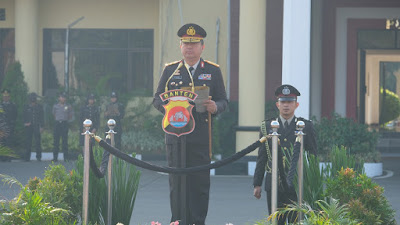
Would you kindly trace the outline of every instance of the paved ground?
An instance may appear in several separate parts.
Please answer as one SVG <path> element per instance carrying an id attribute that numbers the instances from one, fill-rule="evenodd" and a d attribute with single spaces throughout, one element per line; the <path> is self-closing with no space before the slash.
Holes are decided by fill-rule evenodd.
<path id="1" fill-rule="evenodd" d="M 254 224 L 254 222 L 264 218 L 267 210 L 265 192 L 261 200 L 256 200 L 252 195 L 252 177 L 248 176 L 215 176 L 211 178 L 211 192 L 209 213 L 207 219 L 207 224 L 212 225 L 224 225 L 229 222 L 238 225 Z M 168 224 L 170 216 L 168 190 L 168 177 L 167 175 L 149 171 L 143 171 L 139 189 L 131 222 L 132 225 L 147 225 L 154 221 L 158 221 L 163 224 Z M 399 158 L 389 157 L 391 158 L 384 158 L 384 169 L 392 171 L 394 175 L 381 179 L 373 179 L 378 183 L 385 188 L 385 194 L 388 198 L 396 212 L 396 219 L 400 222 L 400 196 L 397 191 L 400 190 L 400 167 Z M 48 166 L 50 162 L 0 162 L 0 173 L 14 176 L 24 184 L 29 178 L 34 176 L 43 177 L 43 172 Z M 18 187 L 10 188 L 4 185 L 0 185 L 0 199 L 9 199 L 16 196 L 18 192 Z M 69 169 L 74 167 L 72 162 L 62 163 Z"/>

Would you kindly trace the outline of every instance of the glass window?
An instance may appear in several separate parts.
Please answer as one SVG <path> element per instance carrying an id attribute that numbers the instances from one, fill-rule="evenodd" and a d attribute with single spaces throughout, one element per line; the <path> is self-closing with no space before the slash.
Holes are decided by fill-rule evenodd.
<path id="1" fill-rule="evenodd" d="M 153 92 L 153 30 L 147 29 L 71 29 L 69 35 L 69 85 L 70 89 L 90 91 L 100 95 L 107 95 L 111 90 L 115 90 L 137 96 L 151 96 Z M 44 75 L 43 84 L 44 89 L 56 89 L 64 86 L 64 63 L 65 35 L 66 30 L 56 29 L 44 29 L 43 77 Z"/>

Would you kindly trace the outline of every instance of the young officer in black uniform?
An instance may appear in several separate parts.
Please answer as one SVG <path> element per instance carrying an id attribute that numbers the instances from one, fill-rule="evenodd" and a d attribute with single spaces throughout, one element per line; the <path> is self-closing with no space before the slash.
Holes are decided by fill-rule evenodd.
<path id="1" fill-rule="evenodd" d="M 104 114 L 105 119 L 107 120 L 106 122 L 110 119 L 114 119 L 116 123 L 114 130 L 116 133 L 114 136 L 115 146 L 116 148 L 121 149 L 121 139 L 123 130 L 122 129 L 122 120 L 125 114 L 125 108 L 123 104 L 119 102 L 118 101 L 118 97 L 117 92 L 113 91 L 110 96 L 110 102 L 106 107 Z M 108 130 L 109 132 L 109 128 L 107 125 L 105 129 L 107 133 Z"/>
<path id="2" fill-rule="evenodd" d="M 8 133 L 6 138 L 5 139 L 5 146 L 12 148 L 14 144 L 15 137 L 14 136 L 14 132 L 16 123 L 17 115 L 17 109 L 16 105 L 12 102 L 10 100 L 10 92 L 7 88 L 2 91 L 2 101 L 1 105 L 4 111 L 5 121 Z"/>
<path id="3" fill-rule="evenodd" d="M 41 104 L 37 103 L 37 97 L 36 93 L 30 93 L 28 97 L 29 104 L 25 106 L 23 113 L 24 119 L 24 123 L 26 135 L 26 150 L 25 161 L 30 161 L 31 152 L 32 138 L 34 139 L 36 151 L 36 157 L 38 161 L 41 161 L 41 151 L 42 153 L 41 144 L 41 133 L 43 129 L 44 119 L 43 108 Z"/>
<path id="4" fill-rule="evenodd" d="M 304 149 L 315 155 L 317 154 L 315 134 L 314 128 L 312 122 L 303 118 L 295 116 L 295 111 L 299 105 L 297 101 L 297 96 L 300 96 L 300 92 L 293 86 L 286 84 L 277 88 L 275 92 L 277 99 L 276 105 L 279 111 L 279 117 L 263 121 L 261 128 L 260 137 L 266 135 L 263 133 L 272 134 L 271 124 L 272 120 L 277 120 L 280 125 L 278 132 L 279 135 L 278 148 L 278 208 L 284 208 L 286 204 L 291 204 L 291 201 L 297 201 L 297 196 L 294 188 L 289 190 L 286 180 L 286 174 L 290 168 L 284 168 L 284 157 L 283 150 L 287 153 L 294 144 L 297 136 L 295 135 L 296 127 L 296 123 L 299 121 L 304 121 L 305 127 L 303 131 L 306 135 L 304 135 Z M 254 196 L 259 200 L 261 196 L 261 187 L 266 168 L 267 170 L 265 182 L 265 190 L 267 193 L 267 200 L 269 213 L 271 214 L 271 172 L 270 168 L 272 168 L 271 159 L 272 144 L 270 138 L 266 144 L 268 144 L 269 151 L 267 153 L 266 145 L 263 144 L 259 149 L 253 183 L 254 187 Z M 278 224 L 280 225 L 284 224 L 287 216 L 283 217 L 279 217 Z M 294 218 L 290 216 L 289 222 L 294 222 Z M 265 130 L 263 127 L 265 124 Z"/>
<path id="5" fill-rule="evenodd" d="M 100 118 L 100 111 L 99 107 L 95 104 L 95 95 L 91 93 L 92 94 L 89 94 L 85 103 L 81 108 L 80 111 L 80 124 L 79 124 L 82 128 L 82 132 L 79 133 L 80 137 L 80 145 L 84 147 L 84 135 L 80 135 L 86 131 L 87 130 L 81 126 L 83 126 L 83 122 L 87 119 L 89 119 L 92 121 L 92 125 L 90 131 L 91 132 L 95 134 L 99 126 Z"/>
<path id="6" fill-rule="evenodd" d="M 186 136 L 186 167 L 198 166 L 210 163 L 209 148 L 208 119 L 208 111 L 214 115 L 221 113 L 226 110 L 228 101 L 226 95 L 224 83 L 219 65 L 202 59 L 201 55 L 205 46 L 203 40 L 206 36 L 206 32 L 203 28 L 196 24 L 186 24 L 179 29 L 178 34 L 180 38 L 180 48 L 183 56 L 183 60 L 167 64 L 160 79 L 157 90 L 154 96 L 153 103 L 154 107 L 164 114 L 165 112 L 163 106 L 165 103 L 160 99 L 159 95 L 165 91 L 166 84 L 169 90 L 178 89 L 182 87 L 201 86 L 208 86 L 210 89 L 209 95 L 212 96 L 212 100 L 205 100 L 203 103 L 207 111 L 201 113 L 196 111 L 195 107 L 192 111 L 195 122 L 195 127 L 194 131 Z M 210 175 L 209 171 L 206 171 L 188 175 L 186 179 L 187 204 L 187 220 L 189 224 L 204 225 L 208 210 L 210 182 Z M 180 220 L 179 188 L 181 176 L 169 174 L 170 196 L 170 203 L 172 215 L 171 221 Z M 165 137 L 168 165 L 171 167 L 179 167 L 180 161 L 180 139 L 174 135 L 166 134 Z M 184 66 L 174 73 L 178 66 L 182 62 Z"/>

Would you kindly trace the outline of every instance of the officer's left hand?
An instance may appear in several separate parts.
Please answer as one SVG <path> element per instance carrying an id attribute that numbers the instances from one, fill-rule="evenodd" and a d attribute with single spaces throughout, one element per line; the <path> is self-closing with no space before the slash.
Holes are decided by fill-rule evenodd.
<path id="1" fill-rule="evenodd" d="M 40 127 L 40 133 L 42 133 L 44 129 L 45 128 Z"/>
<path id="2" fill-rule="evenodd" d="M 203 104 L 206 108 L 207 111 L 213 114 L 215 114 L 217 111 L 217 106 L 215 102 L 216 101 L 210 100 L 205 100 L 203 103 Z"/>

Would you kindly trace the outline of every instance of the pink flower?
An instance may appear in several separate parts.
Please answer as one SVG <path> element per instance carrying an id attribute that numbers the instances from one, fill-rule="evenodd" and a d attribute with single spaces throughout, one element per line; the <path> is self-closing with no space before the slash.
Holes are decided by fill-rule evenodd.
<path id="1" fill-rule="evenodd" d="M 174 221 L 176 222 L 171 222 L 170 225 L 179 225 L 179 221 Z"/>
<path id="2" fill-rule="evenodd" d="M 155 222 L 153 221 L 152 220 L 151 225 L 161 225 L 161 223 L 157 222 L 159 221 Z"/>

